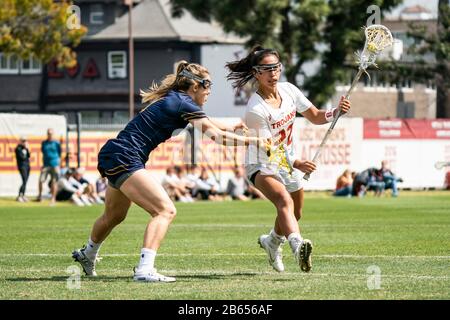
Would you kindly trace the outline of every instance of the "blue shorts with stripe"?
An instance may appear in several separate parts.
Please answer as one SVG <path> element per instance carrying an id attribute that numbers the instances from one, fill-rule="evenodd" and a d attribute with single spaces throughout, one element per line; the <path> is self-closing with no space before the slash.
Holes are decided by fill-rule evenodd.
<path id="1" fill-rule="evenodd" d="M 98 164 L 97 168 L 102 177 L 107 177 L 109 184 L 118 190 L 125 180 L 129 177 L 136 171 L 145 168 L 145 165 L 139 160 L 131 159 L 125 155 L 121 154 L 112 154 L 104 153 L 100 152 L 98 158 Z"/>

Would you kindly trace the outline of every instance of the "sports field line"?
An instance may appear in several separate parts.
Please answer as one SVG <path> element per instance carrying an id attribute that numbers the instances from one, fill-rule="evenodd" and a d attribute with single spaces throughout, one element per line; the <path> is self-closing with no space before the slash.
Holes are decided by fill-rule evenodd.
<path id="1" fill-rule="evenodd" d="M 241 272 L 243 276 L 247 275 L 245 271 L 241 271 L 237 272 L 222 270 L 168 270 L 162 270 L 166 273 L 170 273 L 175 274 L 179 276 L 187 275 L 187 276 L 196 274 L 201 275 L 218 275 L 216 276 L 225 275 L 239 275 Z M 417 275 L 417 274 L 404 275 L 396 274 L 381 274 L 380 276 L 383 278 L 412 278 L 420 280 L 433 280 L 442 279 L 440 280 L 450 279 L 450 276 Z M 358 277 L 366 279 L 368 275 L 364 273 L 358 274 L 327 273 L 320 273 L 310 272 L 312 273 L 304 274 L 304 276 L 335 277 Z M 260 275 L 268 275 L 291 276 L 297 276 L 303 273 L 297 272 L 289 272 L 277 273 L 273 271 L 261 272 L 252 272 L 248 271 L 249 274 Z"/>
<path id="2" fill-rule="evenodd" d="M 184 228 L 249 228 L 267 228 L 269 229 L 274 226 L 269 223 L 251 224 L 222 223 L 197 223 L 199 224 L 191 223 L 172 223 L 171 228 L 177 227 Z M 343 228 L 341 227 L 351 228 L 355 227 L 356 228 L 368 227 L 373 228 L 375 223 L 338 223 L 332 224 L 302 223 L 300 226 L 303 228 Z M 420 227 L 442 227 L 442 224 L 436 223 L 427 223 Z M 416 224 L 401 224 L 396 225 L 390 225 L 393 227 L 401 227 L 405 228 L 410 227 L 416 227 Z"/>
<path id="3" fill-rule="evenodd" d="M 269 276 L 279 278 L 283 278 L 292 276 L 315 277 L 333 277 L 357 279 L 365 281 L 369 275 L 365 273 L 321 273 L 311 272 L 307 274 L 300 272 L 288 272 L 278 273 L 274 271 L 237 270 L 209 269 L 204 270 L 192 269 L 157 269 L 161 273 L 182 278 L 184 277 L 193 278 L 196 276 L 213 276 L 220 277 L 225 276 L 236 277 L 259 276 Z M 442 275 L 399 274 L 386 274 L 382 273 L 380 275 L 382 279 L 403 279 L 426 280 L 450 280 L 450 276 Z M 115 268 L 100 269 L 102 270 L 99 276 L 96 280 L 101 280 L 102 276 L 108 277 L 115 276 L 122 278 L 125 275 L 130 275 L 130 281 L 132 278 L 132 272 L 119 271 Z M 36 275 L 40 273 L 58 273 L 65 272 L 65 274 L 69 274 L 73 271 L 68 272 L 64 267 L 54 267 L 52 268 L 26 269 L 27 272 Z M 2 272 L 17 272 L 17 269 L 3 268 Z M 85 276 L 83 279 L 88 280 L 91 278 Z"/>
<path id="4" fill-rule="evenodd" d="M 450 256 L 415 256 L 411 255 L 407 256 L 395 255 L 361 255 L 341 254 L 343 255 L 335 254 L 324 254 L 320 255 L 314 255 L 315 258 L 348 259 L 368 259 L 372 258 L 391 259 L 446 259 L 450 260 Z M 182 256 L 265 256 L 265 253 L 159 253 L 158 256 L 175 256 L 173 257 Z M 0 253 L 0 257 L 66 257 L 70 256 L 70 253 Z M 133 257 L 138 255 L 138 253 L 117 253 L 113 254 L 100 254 L 101 257 Z"/>

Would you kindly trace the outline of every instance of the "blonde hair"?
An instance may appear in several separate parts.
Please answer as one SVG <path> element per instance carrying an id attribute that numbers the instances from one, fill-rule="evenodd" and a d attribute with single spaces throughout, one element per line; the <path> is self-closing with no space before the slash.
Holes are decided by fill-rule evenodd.
<path id="1" fill-rule="evenodd" d="M 201 78 L 205 78 L 209 74 L 208 70 L 204 67 L 198 64 L 193 63 L 189 63 L 184 60 L 182 60 L 177 63 L 176 74 L 170 74 L 165 77 L 159 85 L 154 82 L 152 84 L 147 91 L 140 89 L 140 94 L 142 98 L 142 103 L 149 103 L 151 104 L 157 101 L 166 96 L 168 92 L 172 90 L 183 91 L 187 91 L 191 85 L 195 84 L 195 80 L 188 78 L 185 76 L 179 74 L 184 70 L 185 70 L 192 74 Z"/>

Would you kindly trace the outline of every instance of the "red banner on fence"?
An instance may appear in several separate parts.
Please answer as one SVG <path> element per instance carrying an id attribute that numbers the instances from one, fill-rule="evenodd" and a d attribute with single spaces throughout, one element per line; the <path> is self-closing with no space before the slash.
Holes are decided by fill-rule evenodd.
<path id="1" fill-rule="evenodd" d="M 363 138 L 366 139 L 450 139 L 450 119 L 437 119 L 433 120 L 421 119 L 380 119 L 376 120 L 370 119 L 364 119 L 364 133 Z"/>

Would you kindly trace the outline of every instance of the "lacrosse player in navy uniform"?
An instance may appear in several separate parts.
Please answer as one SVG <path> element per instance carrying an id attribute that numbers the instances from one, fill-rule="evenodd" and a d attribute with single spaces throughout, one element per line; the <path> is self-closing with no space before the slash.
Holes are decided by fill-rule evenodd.
<path id="1" fill-rule="evenodd" d="M 174 282 L 175 278 L 159 274 L 154 267 L 155 257 L 169 226 L 176 215 L 176 208 L 163 188 L 145 168 L 150 152 L 163 142 L 170 138 L 175 130 L 184 128 L 190 123 L 215 137 L 215 141 L 223 141 L 224 145 L 233 143 L 265 145 L 270 142 L 262 138 L 240 136 L 230 132 L 238 128 L 245 128 L 245 124 L 229 127 L 208 118 L 202 109 L 211 91 L 211 80 L 207 69 L 200 65 L 182 61 L 178 63 L 176 74 L 167 75 L 160 85 L 153 84 L 148 91 L 141 91 L 142 102 L 151 104 L 128 123 L 115 139 L 108 140 L 99 152 L 98 159 L 98 169 L 101 175 L 107 177 L 109 184 L 106 192 L 104 213 L 95 222 L 86 246 L 72 253 L 73 258 L 81 264 L 85 273 L 90 276 L 96 276 L 95 267 L 100 246 L 114 228 L 125 219 L 132 201 L 153 216 L 146 229 L 139 263 L 134 272 L 134 280 L 149 282 Z"/>
<path id="2" fill-rule="evenodd" d="M 343 113 L 347 113 L 350 108 L 350 102 L 342 96 L 338 108 L 327 110 L 318 110 L 303 94 L 297 87 L 288 82 L 279 82 L 282 68 L 278 52 L 272 49 L 266 49 L 260 46 L 255 46 L 246 57 L 240 60 L 227 63 L 227 67 L 230 71 L 227 78 L 233 81 L 233 88 L 241 88 L 251 80 L 256 81 L 257 91 L 249 98 L 246 111 L 246 123 L 251 134 L 255 133 L 260 136 L 270 138 L 275 146 L 282 145 L 285 150 L 287 159 L 291 164 L 292 172 L 288 172 L 271 163 L 269 155 L 253 148 L 248 148 L 246 152 L 246 171 L 248 179 L 273 203 L 277 210 L 277 215 L 273 228 L 269 234 L 259 236 L 258 243 L 267 253 L 271 266 L 278 272 L 284 271 L 281 252 L 281 247 L 287 238 L 296 261 L 303 272 L 309 272 L 311 268 L 312 241 L 302 238 L 298 224 L 301 217 L 304 198 L 301 173 L 311 173 L 316 169 L 316 165 L 311 161 L 303 161 L 295 159 L 294 146 L 292 135 L 293 126 L 297 111 L 314 124 L 324 124 L 333 120 L 339 108 Z"/>

